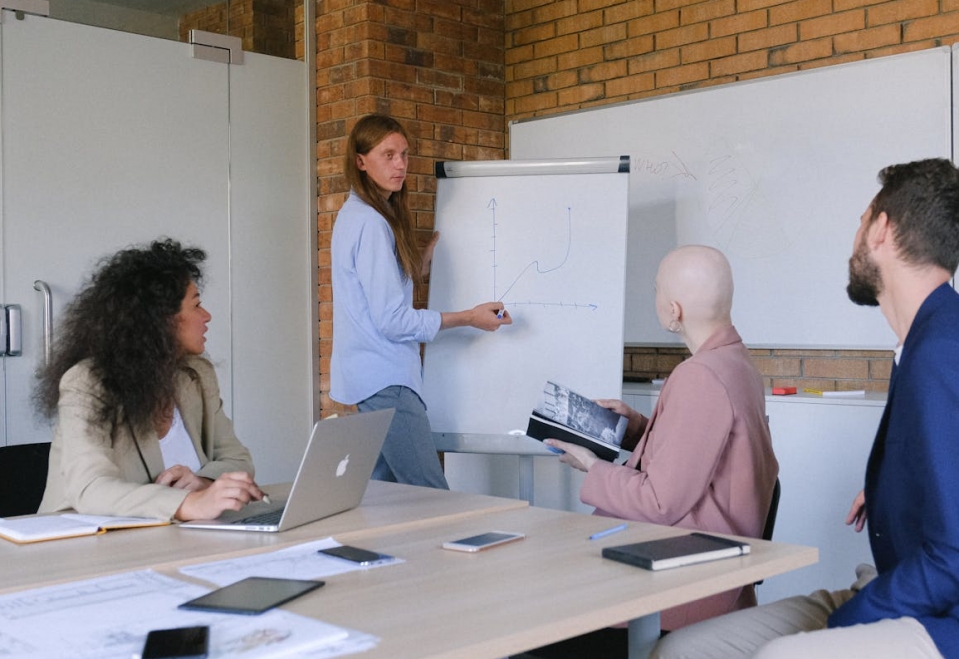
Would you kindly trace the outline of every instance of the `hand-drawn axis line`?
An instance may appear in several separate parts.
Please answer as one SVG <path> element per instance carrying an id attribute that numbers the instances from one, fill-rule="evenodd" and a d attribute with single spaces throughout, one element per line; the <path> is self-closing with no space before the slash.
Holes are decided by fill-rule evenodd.
<path id="1" fill-rule="evenodd" d="M 582 308 L 596 311 L 598 304 L 589 303 L 567 302 L 545 302 L 533 301 L 529 301 L 517 302 L 509 302 L 510 306 L 529 306 L 552 307 L 574 308 L 578 309 Z"/>

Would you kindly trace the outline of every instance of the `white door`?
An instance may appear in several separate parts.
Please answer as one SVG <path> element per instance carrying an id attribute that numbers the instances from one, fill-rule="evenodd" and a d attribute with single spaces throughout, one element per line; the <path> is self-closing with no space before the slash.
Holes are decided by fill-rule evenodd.
<path id="1" fill-rule="evenodd" d="M 316 303 L 315 269 L 316 219 L 308 217 L 309 178 L 315 175 L 307 160 L 311 152 L 307 120 L 309 98 L 304 62 L 247 53 L 242 66 L 230 66 L 230 136 L 231 162 L 230 185 L 230 253 L 231 271 L 233 420 L 239 437 L 253 452 L 259 482 L 267 483 L 292 480 L 306 445 L 313 422 L 315 330 L 311 319 Z"/>
<path id="2" fill-rule="evenodd" d="M 234 390 L 249 392 L 281 377 L 275 372 L 251 371 L 234 345 L 234 327 L 243 327 L 242 336 L 272 337 L 282 345 L 308 347 L 309 281 L 287 281 L 309 276 L 305 211 L 291 219 L 305 203 L 305 193 L 290 201 L 307 179 L 290 175 L 305 160 L 289 153 L 289 141 L 303 134 L 306 124 L 269 141 L 280 142 L 285 155 L 251 154 L 248 162 L 232 165 L 243 173 L 242 179 L 279 196 L 275 204 L 257 197 L 258 204 L 274 209 L 269 217 L 251 207 L 242 183 L 231 182 L 231 137 L 269 123 L 279 115 L 290 122 L 290 103 L 304 103 L 298 89 L 289 86 L 302 62 L 268 63 L 276 58 L 256 57 L 238 88 L 256 87 L 256 69 L 270 87 L 260 100 L 266 109 L 231 107 L 231 70 L 240 67 L 192 58 L 187 44 L 31 16 L 19 21 L 5 10 L 0 28 L 0 148 L 2 152 L 0 232 L 0 304 L 21 306 L 22 355 L 2 358 L 0 445 L 50 440 L 50 428 L 36 421 L 29 399 L 36 367 L 43 358 L 43 296 L 34 283 L 44 281 L 52 292 L 54 322 L 98 260 L 124 246 L 168 236 L 206 249 L 204 303 L 213 316 L 206 348 L 218 371 L 227 412 L 233 413 Z M 273 465 L 277 480 L 286 477 L 288 455 L 297 457 L 308 434 L 312 412 L 309 373 L 307 352 L 289 366 L 290 355 L 254 366 L 293 371 L 283 382 L 293 381 L 297 390 L 278 403 L 267 394 L 247 404 L 247 430 L 261 436 L 263 426 L 294 436 L 278 452 L 274 437 L 245 437 L 238 419 L 237 432 L 251 449 Z M 233 285 L 236 272 L 256 273 L 258 283 L 274 290 L 285 284 L 288 323 L 276 330 L 277 301 L 270 300 L 264 309 L 252 309 L 249 300 L 257 294 Z M 271 223 L 282 248 L 278 259 L 246 259 L 264 237 L 255 222 Z M 234 382 L 235 364 L 243 363 L 247 373 L 243 382 Z M 273 175 L 294 179 L 272 185 L 258 178 Z M 243 218 L 242 232 L 231 226 L 231 214 Z M 244 117 L 231 127 L 231 111 Z M 237 140 L 242 152 L 251 138 Z M 288 87 L 277 91 L 277 78 Z"/>

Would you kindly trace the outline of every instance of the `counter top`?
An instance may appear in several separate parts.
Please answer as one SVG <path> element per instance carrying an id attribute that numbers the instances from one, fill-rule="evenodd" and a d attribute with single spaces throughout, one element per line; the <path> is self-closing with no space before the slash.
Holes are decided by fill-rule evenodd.
<path id="1" fill-rule="evenodd" d="M 827 396 L 805 393 L 800 390 L 797 394 L 785 395 L 772 395 L 771 388 L 766 388 L 766 402 L 807 403 L 838 405 L 856 405 L 879 406 L 885 405 L 887 397 L 886 392 L 877 392 L 867 391 L 864 395 L 844 396 Z M 624 395 L 658 396 L 661 389 L 660 385 L 649 383 L 624 382 L 622 391 Z"/>

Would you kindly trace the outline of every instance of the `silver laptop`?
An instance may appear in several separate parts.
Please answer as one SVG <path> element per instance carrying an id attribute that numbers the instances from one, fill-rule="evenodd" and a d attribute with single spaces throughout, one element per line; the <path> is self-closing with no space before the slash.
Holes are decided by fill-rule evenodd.
<path id="1" fill-rule="evenodd" d="M 179 527 L 187 528 L 266 532 L 279 532 L 327 517 L 357 507 L 362 499 L 384 441 L 394 413 L 393 408 L 323 420 L 315 424 L 287 500 L 268 504 L 261 502 L 252 502 L 239 511 L 226 511 L 214 520 L 197 520 L 183 523 Z"/>

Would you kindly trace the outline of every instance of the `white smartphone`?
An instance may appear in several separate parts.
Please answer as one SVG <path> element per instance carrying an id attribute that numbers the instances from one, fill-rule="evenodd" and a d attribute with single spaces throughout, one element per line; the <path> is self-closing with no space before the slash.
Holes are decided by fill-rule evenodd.
<path id="1" fill-rule="evenodd" d="M 507 543 L 525 538 L 525 534 L 521 533 L 504 532 L 494 531 L 468 537 L 453 541 L 444 542 L 442 546 L 445 549 L 468 552 L 476 552 Z"/>

